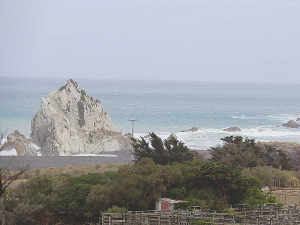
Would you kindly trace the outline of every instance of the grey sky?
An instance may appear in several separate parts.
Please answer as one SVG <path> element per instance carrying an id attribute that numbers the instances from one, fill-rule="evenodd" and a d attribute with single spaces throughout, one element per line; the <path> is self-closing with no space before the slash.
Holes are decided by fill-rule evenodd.
<path id="1" fill-rule="evenodd" d="M 0 76 L 64 77 L 69 78 L 86 77 L 104 79 L 148 79 L 214 81 L 245 81 L 300 82 L 300 0 L 175 0 L 122 0 L 118 1 L 110 0 L 0 0 Z"/>

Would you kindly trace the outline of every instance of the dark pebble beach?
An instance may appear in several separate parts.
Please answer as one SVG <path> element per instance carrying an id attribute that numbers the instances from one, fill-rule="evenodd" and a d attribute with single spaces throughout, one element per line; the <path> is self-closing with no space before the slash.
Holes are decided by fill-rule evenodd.
<path id="1" fill-rule="evenodd" d="M 13 156 L 0 156 L 0 168 L 5 168 L 8 166 L 9 171 L 14 171 L 27 165 L 29 165 L 29 170 L 40 169 L 45 169 L 53 167 L 67 166 L 72 165 L 72 166 L 81 165 L 105 164 L 122 164 L 130 162 L 130 151 L 121 151 L 117 152 L 107 152 L 102 154 L 107 155 L 115 155 L 118 157 L 106 156 Z"/>

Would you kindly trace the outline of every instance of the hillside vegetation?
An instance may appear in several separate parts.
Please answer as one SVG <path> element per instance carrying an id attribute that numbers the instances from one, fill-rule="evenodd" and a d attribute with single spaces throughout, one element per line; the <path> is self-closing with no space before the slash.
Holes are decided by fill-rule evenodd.
<path id="1" fill-rule="evenodd" d="M 178 208 L 184 209 L 198 204 L 202 209 L 225 209 L 230 204 L 247 203 L 251 205 L 261 205 L 267 202 L 277 202 L 273 197 L 268 197 L 260 191 L 261 186 L 267 185 L 271 187 L 273 180 L 282 180 L 286 182 L 293 180 L 296 186 L 299 182 L 299 173 L 292 170 L 293 166 L 288 155 L 283 151 L 270 146 L 258 146 L 254 140 L 244 140 L 240 137 L 225 137 L 223 146 L 216 147 L 211 149 L 212 158 L 206 161 L 195 152 L 190 150 L 181 142 L 173 138 L 164 141 L 151 132 L 149 144 L 142 138 L 133 142 L 136 162 L 132 165 L 126 164 L 120 166 L 112 165 L 97 165 L 53 168 L 45 170 L 36 170 L 24 173 L 24 177 L 27 181 L 5 192 L 1 207 L 4 214 L 5 224 L 83 224 L 87 222 L 98 222 L 102 212 L 125 212 L 129 210 L 149 210 L 155 208 L 155 201 L 161 197 L 187 200 L 189 202 L 177 205 Z"/>

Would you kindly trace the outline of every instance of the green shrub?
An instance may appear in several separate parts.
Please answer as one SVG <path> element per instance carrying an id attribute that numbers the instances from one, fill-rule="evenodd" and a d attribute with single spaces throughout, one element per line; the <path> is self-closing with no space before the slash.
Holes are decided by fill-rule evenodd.
<path id="1" fill-rule="evenodd" d="M 75 184 L 91 184 L 89 185 L 105 184 L 107 182 L 107 178 L 102 174 L 98 173 L 93 173 L 95 174 L 80 175 L 82 176 L 75 177 L 71 177 L 66 181 L 70 184 L 68 185 L 71 186 Z"/>
<path id="2" fill-rule="evenodd" d="M 36 175 L 39 175 L 41 171 L 40 169 L 35 169 L 34 171 Z"/>
<path id="3" fill-rule="evenodd" d="M 176 209 L 187 209 L 192 206 L 200 206 L 201 209 L 221 210 L 225 208 L 227 204 L 227 200 L 226 197 L 222 196 L 211 189 L 209 188 L 204 188 L 200 190 L 197 189 L 193 189 L 188 191 L 188 195 L 183 199 L 188 201 L 190 201 L 189 202 L 177 204 L 175 206 Z"/>
<path id="4" fill-rule="evenodd" d="M 102 166 L 100 164 L 96 164 L 95 167 L 96 170 L 100 168 Z"/>
<path id="5" fill-rule="evenodd" d="M 113 168 L 116 166 L 114 164 L 109 164 L 105 167 L 112 169 L 110 168 Z"/>
<path id="6" fill-rule="evenodd" d="M 129 211 L 124 207 L 112 206 L 112 207 L 108 209 L 105 213 L 128 213 Z"/>
<path id="7" fill-rule="evenodd" d="M 288 154 L 271 146 L 265 145 L 257 145 L 254 139 L 244 139 L 240 136 L 230 136 L 221 139 L 223 142 L 223 146 L 213 147 L 210 151 L 212 156 L 211 160 L 216 162 L 221 161 L 227 164 L 236 166 L 238 168 L 250 167 L 250 168 L 254 167 L 267 165 L 276 168 L 280 168 L 288 170 L 292 169 L 292 165 L 290 162 L 290 158 Z"/>
<path id="8" fill-rule="evenodd" d="M 144 158 L 151 158 L 154 162 L 156 164 L 166 165 L 175 163 L 176 162 L 182 163 L 186 161 L 190 161 L 194 160 L 197 156 L 197 152 L 191 150 L 187 148 L 183 142 L 179 141 L 174 137 L 164 140 L 164 141 L 154 133 L 149 133 L 150 137 L 150 144 L 142 137 L 137 140 L 132 138 L 132 144 L 135 157 L 136 161 L 139 161 Z"/>
<path id="9" fill-rule="evenodd" d="M 58 195 L 57 199 L 52 203 L 51 209 L 57 211 L 80 211 L 85 210 L 86 197 L 87 197 L 90 192 L 90 189 L 91 185 L 89 184 L 71 184 L 73 185 L 60 189 L 57 191 Z"/>
<path id="10" fill-rule="evenodd" d="M 200 221 L 193 220 L 188 224 L 193 225 L 206 225 L 207 223 L 211 223 L 212 221 L 212 219 L 207 218 L 205 219 L 204 219 Z"/>
<path id="11" fill-rule="evenodd" d="M 33 175 L 29 173 L 25 173 L 24 178 L 25 179 L 29 179 L 33 177 Z"/>
<path id="12" fill-rule="evenodd" d="M 83 175 L 76 177 L 69 177 L 66 181 L 67 185 L 61 188 L 56 191 L 57 197 L 51 206 L 51 209 L 57 211 L 83 211 L 87 210 L 86 205 L 86 200 L 91 190 L 91 186 L 100 184 L 104 185 L 107 181 L 107 178 L 102 174 L 97 173 L 95 174 L 91 174 Z"/>
<path id="13" fill-rule="evenodd" d="M 271 186 L 273 186 L 275 180 L 281 180 L 284 186 L 290 183 L 292 181 L 294 185 L 298 185 L 299 184 L 299 180 L 297 178 L 297 173 L 293 171 L 289 171 L 277 169 L 269 166 L 262 166 L 260 167 L 248 168 L 244 168 L 242 171 L 242 176 L 247 178 L 251 177 L 255 177 L 260 178 L 258 179 L 262 181 L 262 185 Z"/>

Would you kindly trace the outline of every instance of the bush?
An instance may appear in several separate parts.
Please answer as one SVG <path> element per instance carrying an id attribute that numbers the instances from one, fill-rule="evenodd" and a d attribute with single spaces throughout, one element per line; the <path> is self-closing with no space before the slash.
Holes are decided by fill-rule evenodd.
<path id="1" fill-rule="evenodd" d="M 61 181 L 58 177 L 55 177 L 51 175 L 47 175 L 43 174 L 45 175 L 38 175 L 32 178 L 27 180 L 28 181 L 19 185 L 18 184 L 17 191 L 18 189 L 16 198 L 17 197 L 21 199 L 24 199 L 29 197 L 29 203 L 32 204 L 46 204 L 51 195 L 53 191 L 53 185 Z"/>
<path id="2" fill-rule="evenodd" d="M 239 168 L 250 167 L 250 168 L 260 166 L 271 166 L 275 168 L 280 168 L 288 170 L 292 169 L 292 165 L 290 162 L 290 158 L 288 154 L 271 146 L 267 145 L 257 145 L 254 139 L 250 139 L 246 138 L 245 140 L 240 136 L 228 136 L 230 137 L 221 138 L 224 142 L 223 146 L 216 147 L 211 149 L 212 161 L 221 161 L 227 164 L 235 166 Z"/>
<path id="3" fill-rule="evenodd" d="M 101 174 L 87 174 L 89 175 L 84 175 L 77 177 L 71 177 L 66 180 L 67 185 L 61 188 L 56 191 L 57 197 L 51 206 L 51 209 L 57 211 L 87 211 L 86 204 L 86 199 L 90 192 L 93 185 L 104 184 L 107 182 L 107 178 Z"/>
<path id="4" fill-rule="evenodd" d="M 296 187 L 299 183 L 299 181 L 297 178 L 297 173 L 293 171 L 286 171 L 278 169 L 268 166 L 261 166 L 263 167 L 245 168 L 242 171 L 242 176 L 246 178 L 251 177 L 256 177 L 260 180 L 262 181 L 262 185 L 269 186 L 273 186 L 275 180 L 281 180 L 284 186 L 288 186 L 287 185 L 292 182 Z"/>
<path id="5" fill-rule="evenodd" d="M 51 209 L 57 211 L 85 211 L 85 206 L 86 198 L 90 192 L 90 189 L 91 185 L 89 184 L 72 184 L 74 185 L 70 186 L 60 189 L 57 191 L 58 195 L 57 199 L 53 202 Z"/>
<path id="6" fill-rule="evenodd" d="M 221 210 L 225 208 L 227 204 L 227 200 L 226 197 L 222 196 L 214 191 L 210 188 L 204 188 L 199 190 L 197 189 L 193 189 L 189 191 L 187 196 L 183 199 L 190 201 L 189 202 L 177 204 L 175 206 L 176 209 L 188 209 L 192 206 L 198 206 L 202 209 Z"/>
<path id="7" fill-rule="evenodd" d="M 237 204 L 244 200 L 245 195 L 248 185 L 248 181 L 241 176 L 241 172 L 234 167 L 220 162 L 216 163 L 212 162 L 208 162 L 203 164 L 200 168 L 196 178 L 197 180 L 198 188 L 206 188 L 211 187 L 216 193 L 220 193 L 221 196 L 226 196 L 229 204 Z"/>
<path id="8" fill-rule="evenodd" d="M 163 166 L 155 164 L 152 159 L 141 159 L 135 166 L 126 165 L 122 165 L 117 172 L 107 172 L 104 174 L 109 174 L 112 178 L 109 185 L 99 185 L 92 187 L 92 190 L 88 197 L 87 203 L 93 210 L 93 212 L 104 211 L 113 206 L 124 207 L 130 210 L 145 210 L 154 209 L 156 200 L 166 194 L 166 192 L 172 188 L 176 188 L 182 185 L 183 178 L 178 167 L 174 166 Z"/>
<path id="9" fill-rule="evenodd" d="M 198 152 L 189 150 L 184 144 L 184 143 L 179 141 L 174 137 L 164 140 L 164 141 L 160 138 L 154 133 L 150 133 L 150 138 L 151 148 L 149 144 L 142 136 L 139 140 L 133 139 L 132 138 L 133 144 L 132 144 L 136 162 L 144 158 L 151 158 L 154 162 L 156 164 L 166 165 L 175 163 L 176 162 L 182 163 L 185 161 L 191 161 L 196 158 Z"/>
<path id="10" fill-rule="evenodd" d="M 108 209 L 105 213 L 129 213 L 129 211 L 124 207 L 112 206 L 112 207 Z"/>
<path id="11" fill-rule="evenodd" d="M 207 218 L 205 219 L 204 219 L 200 221 L 192 220 L 190 223 L 190 225 L 206 225 L 207 223 L 211 223 L 212 221 L 212 219 Z"/>

